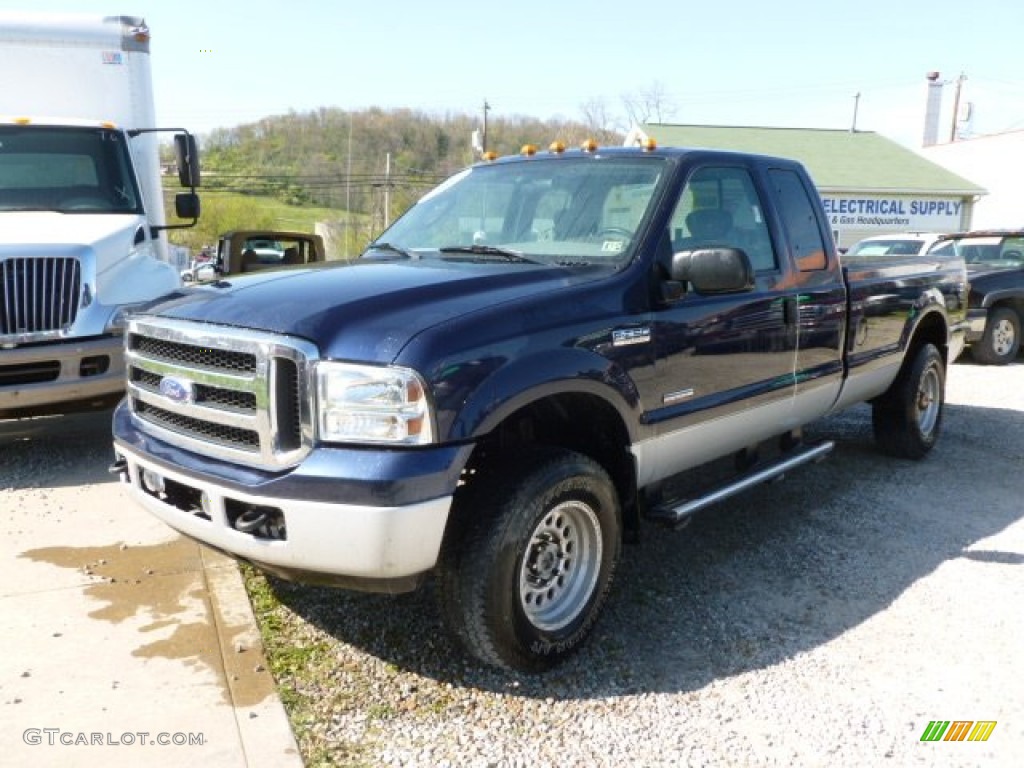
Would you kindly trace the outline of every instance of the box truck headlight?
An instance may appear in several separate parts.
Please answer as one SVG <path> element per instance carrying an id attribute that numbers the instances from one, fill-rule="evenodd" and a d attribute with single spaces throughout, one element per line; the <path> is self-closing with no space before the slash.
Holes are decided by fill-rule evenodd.
<path id="1" fill-rule="evenodd" d="M 330 362 L 319 362 L 316 368 L 317 418 L 320 439 L 330 442 L 340 442 L 409 445 L 430 444 L 433 439 L 432 415 L 423 382 L 415 372 L 406 368 L 369 366 Z"/>

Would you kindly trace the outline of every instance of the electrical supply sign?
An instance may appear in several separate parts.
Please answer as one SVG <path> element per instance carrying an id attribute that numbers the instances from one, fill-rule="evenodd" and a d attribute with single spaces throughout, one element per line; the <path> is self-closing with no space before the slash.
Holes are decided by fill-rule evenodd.
<path id="1" fill-rule="evenodd" d="M 930 198 L 862 196 L 854 197 L 823 196 L 822 201 L 832 227 L 836 229 L 848 228 L 869 229 L 949 232 L 960 230 L 964 201 L 950 198 Z"/>

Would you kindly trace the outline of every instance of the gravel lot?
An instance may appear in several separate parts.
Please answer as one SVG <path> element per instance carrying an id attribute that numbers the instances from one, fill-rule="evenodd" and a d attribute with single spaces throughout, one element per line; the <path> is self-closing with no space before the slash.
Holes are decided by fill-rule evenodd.
<path id="1" fill-rule="evenodd" d="M 700 515 L 691 526 L 675 533 L 648 525 L 638 546 L 627 546 L 610 602 L 589 644 L 567 664 L 542 678 L 512 677 L 473 666 L 448 641 L 437 619 L 431 587 L 400 597 L 355 594 L 248 578 L 281 690 L 308 765 L 527 766 L 834 765 L 1018 766 L 1024 753 L 1024 425 L 1024 365 L 988 369 L 963 362 L 950 370 L 943 438 L 929 458 L 920 463 L 889 460 L 875 451 L 866 406 L 816 425 L 813 435 L 838 438 L 837 450 L 827 462 L 799 469 L 781 483 L 761 487 Z M 30 503 L 33 475 L 47 460 L 22 451 L 15 467 L 0 454 L 0 506 Z M 994 720 L 998 723 L 987 742 L 920 742 L 930 720 Z M 97 448 L 62 456 L 69 477 L 89 477 L 106 435 L 96 430 Z"/>

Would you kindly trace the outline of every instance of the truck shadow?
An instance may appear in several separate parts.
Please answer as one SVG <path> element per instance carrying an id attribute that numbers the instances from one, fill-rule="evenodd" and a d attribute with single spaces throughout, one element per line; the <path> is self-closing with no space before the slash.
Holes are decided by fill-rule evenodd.
<path id="1" fill-rule="evenodd" d="M 965 557 L 976 561 L 1024 565 L 1021 554 L 967 548 L 1024 517 L 1019 501 L 1020 479 L 1008 468 L 1024 466 L 1024 412 L 946 404 L 943 440 L 922 463 L 885 458 L 874 446 L 869 408 L 862 406 L 818 423 L 808 437 L 836 439 L 836 451 L 826 462 L 801 468 L 781 482 L 756 488 L 699 515 L 690 526 L 677 532 L 645 525 L 639 546 L 627 546 L 611 597 L 592 637 L 579 653 L 555 671 L 536 677 L 501 674 L 467 660 L 443 632 L 430 587 L 398 598 L 271 582 L 282 603 L 335 640 L 435 682 L 533 698 L 584 699 L 637 693 L 693 691 L 717 679 L 771 666 L 816 648 L 885 610 L 909 587 L 948 560 Z M 999 435 L 999 461 L 992 460 L 992 435 Z"/>
<path id="2" fill-rule="evenodd" d="M 0 420 L 0 491 L 47 487 L 53 488 L 117 481 L 107 470 L 113 459 L 111 428 L 112 411 L 108 409 L 78 414 L 15 420 Z"/>

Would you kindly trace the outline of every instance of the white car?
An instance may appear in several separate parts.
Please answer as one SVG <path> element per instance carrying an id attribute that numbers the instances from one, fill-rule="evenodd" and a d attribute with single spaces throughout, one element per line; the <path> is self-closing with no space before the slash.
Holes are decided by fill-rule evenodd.
<path id="1" fill-rule="evenodd" d="M 182 280 L 186 283 L 212 281 L 217 275 L 214 261 L 203 261 L 199 262 L 193 261 L 191 265 L 180 273 Z"/>
<path id="2" fill-rule="evenodd" d="M 939 241 L 941 233 L 921 232 L 906 232 L 872 236 L 861 240 L 855 244 L 846 252 L 846 256 L 858 256 L 862 257 L 881 256 L 916 255 L 927 253 L 933 253 L 939 255 L 953 255 L 954 250 L 951 241 Z"/>

